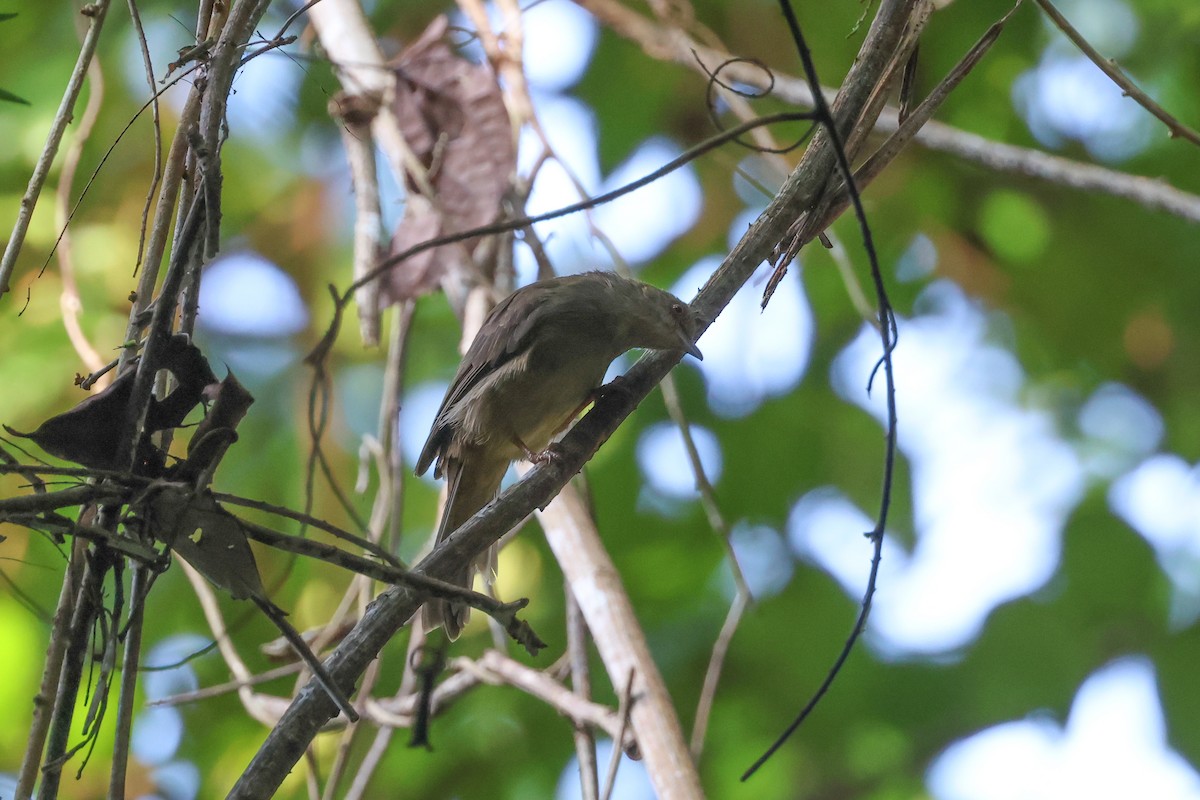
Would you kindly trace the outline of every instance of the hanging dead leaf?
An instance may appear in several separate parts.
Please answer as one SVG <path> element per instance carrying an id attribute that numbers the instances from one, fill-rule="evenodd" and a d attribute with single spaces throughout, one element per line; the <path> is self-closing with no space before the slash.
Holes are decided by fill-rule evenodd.
<path id="1" fill-rule="evenodd" d="M 391 248 L 393 255 L 432 237 L 468 230 L 496 220 L 501 215 L 501 202 L 515 175 L 516 159 L 511 123 L 496 77 L 487 67 L 473 63 L 455 53 L 445 39 L 448 26 L 445 16 L 435 19 L 423 34 L 392 62 L 398 75 L 392 110 L 409 145 L 425 169 L 435 196 L 423 204 L 412 202 L 419 187 L 409 180 L 410 202 L 394 234 Z M 443 246 L 413 257 L 392 270 L 384 286 L 384 301 L 395 302 L 434 290 L 446 270 L 465 267 L 461 262 L 480 242 L 471 238 L 460 244 Z"/>
<path id="2" fill-rule="evenodd" d="M 206 415 L 196 428 L 189 443 L 186 458 L 172 473 L 174 479 L 190 483 L 205 470 L 209 470 L 236 438 L 236 428 L 247 412 L 254 399 L 230 371 L 219 384 L 212 384 L 206 387 L 204 394 L 211 404 Z"/>
<path id="3" fill-rule="evenodd" d="M 133 385 L 134 373 L 130 371 L 123 374 L 100 393 L 86 398 L 70 410 L 48 419 L 31 433 L 20 432 L 6 425 L 4 429 L 13 436 L 31 439 L 43 450 L 51 455 L 95 469 L 112 469 L 121 431 L 121 421 L 124 417 Z"/>
<path id="4" fill-rule="evenodd" d="M 176 335 L 171 337 L 162 355 L 161 369 L 169 371 L 175 380 L 175 386 L 164 399 L 152 401 L 147 421 L 147 434 L 180 426 L 193 408 L 203 400 L 206 389 L 218 381 L 207 360 L 198 348 L 184 335 Z"/>
<path id="5" fill-rule="evenodd" d="M 228 512 L 208 493 L 197 493 L 183 484 L 160 484 L 154 487 L 145 511 L 150 532 L 216 586 L 228 592 L 235 599 L 251 599 L 276 626 L 312 671 L 336 705 L 352 721 L 357 721 L 359 716 L 340 687 L 286 618 L 286 613 L 269 599 L 262 584 L 255 560 L 240 520 Z"/>
<path id="6" fill-rule="evenodd" d="M 253 553 L 238 518 L 226 511 L 208 494 L 197 494 L 183 484 L 166 484 L 155 491 L 147 507 L 149 530 L 154 537 L 169 547 L 215 585 L 227 591 L 236 599 L 266 598 Z"/>

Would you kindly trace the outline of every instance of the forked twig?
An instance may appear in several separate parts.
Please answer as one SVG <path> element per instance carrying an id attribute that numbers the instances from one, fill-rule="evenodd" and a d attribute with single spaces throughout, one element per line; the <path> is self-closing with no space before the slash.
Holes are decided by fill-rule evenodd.
<path id="1" fill-rule="evenodd" d="M 10 280 L 42 188 L 48 176 L 63 135 L 73 116 L 74 104 L 80 92 L 90 64 L 95 54 L 103 24 L 111 0 L 99 0 L 88 6 L 85 14 L 90 20 L 89 27 L 74 68 L 63 96 L 19 207 L 18 214 L 0 262 L 0 297 L 10 291 Z"/>
<path id="2" fill-rule="evenodd" d="M 1196 145 L 1200 145 L 1200 133 L 1185 125 L 1168 112 L 1135 84 L 1119 67 L 1114 59 L 1106 58 L 1095 49 L 1070 23 L 1049 0 L 1034 0 L 1047 16 L 1074 45 L 1129 97 L 1166 125 L 1171 138 L 1182 138 Z"/>

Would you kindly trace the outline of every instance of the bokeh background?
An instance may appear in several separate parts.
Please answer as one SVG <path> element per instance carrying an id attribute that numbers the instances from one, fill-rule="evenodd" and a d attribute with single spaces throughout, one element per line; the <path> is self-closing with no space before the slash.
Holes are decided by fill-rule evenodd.
<path id="1" fill-rule="evenodd" d="M 699 343 L 707 358 L 675 370 L 695 438 L 756 600 L 733 640 L 699 766 L 712 798 L 1200 798 L 1200 471 L 1200 263 L 1196 222 L 1104 194 L 1010 173 L 914 145 L 864 195 L 900 327 L 896 360 L 901 458 L 877 596 L 865 639 L 816 713 L 748 785 L 737 779 L 817 687 L 851 628 L 865 584 L 881 478 L 883 395 L 865 390 L 879 345 L 852 298 L 867 269 L 853 218 L 832 226 L 844 260 L 816 246 L 804 251 L 765 311 L 758 308 L 765 271 L 745 288 Z M 326 284 L 348 285 L 353 200 L 338 131 L 325 106 L 338 87 L 329 65 L 305 41 L 247 64 L 230 104 L 222 252 L 203 277 L 199 341 L 213 363 L 229 366 L 258 398 L 216 488 L 293 507 L 302 506 L 309 372 L 301 362 L 331 318 Z M 686 725 L 690 726 L 708 658 L 734 591 L 723 547 L 706 523 L 679 433 L 653 395 L 587 467 L 599 522 Z M 656 60 L 567 0 L 545 0 L 525 13 L 525 63 L 537 115 L 564 165 L 595 195 L 646 174 L 711 132 L 703 79 L 690 69 Z M 937 118 L 959 130 L 1200 191 L 1200 147 L 1170 137 L 1027 3 Z M 98 168 L 70 228 L 85 336 L 103 353 L 115 353 L 123 337 L 141 214 L 153 164 L 152 127 L 140 108 L 149 91 L 126 11 L 113 8 L 100 47 L 105 99 L 74 187 Z M 550 709 L 507 687 L 480 687 L 435 721 L 433 754 L 392 745 L 372 797 L 576 798 L 570 726 Z M 594 212 L 592 219 L 640 277 L 689 298 L 745 230 L 781 179 L 759 155 L 730 146 Z M 61 321 L 62 278 L 49 253 L 60 227 L 44 197 L 10 294 L 0 304 L 0 421 L 25 430 L 82 399 L 71 378 L 83 369 Z M 137 722 L 131 792 L 170 799 L 223 795 L 262 741 L 264 730 L 229 696 L 145 710 Z M 1092 43 L 1184 123 L 1200 124 L 1200 7 L 1190 0 L 1064 0 L 1059 7 Z M 0 24 L 0 86 L 30 102 L 0 105 L 0 216 L 11 219 L 78 51 L 75 21 L 63 9 L 22 9 Z M 61 548 L 7 526 L 0 547 L 0 649 L 7 665 L 0 686 L 0 789 L 19 763 L 64 560 Z M 229 679 L 186 580 L 169 571 L 153 589 L 145 664 L 142 688 L 148 700 Z M 410 466 L 457 361 L 458 324 L 442 296 L 418 303 L 399 432 Z M 326 443 L 345 483 L 353 483 L 362 437 L 376 430 L 383 358 L 347 333 L 336 349 L 334 421 Z M 694 17 L 732 51 L 794 75 L 799 64 L 774 1 L 693 0 Z M 501 557 L 499 593 L 533 598 L 528 615 L 556 658 L 565 642 L 560 574 L 533 523 Z M 977 0 L 940 7 L 922 39 L 916 89 L 927 92 L 1008 4 Z M 346 579 L 334 570 L 259 550 L 263 577 L 299 627 L 324 622 Z M 796 3 L 823 82 L 835 86 L 858 50 L 860 3 Z M 559 272 L 612 266 L 582 214 L 537 227 Z M 195 11 L 184 3 L 139 3 L 158 74 L 190 40 Z M 441 12 L 470 27 L 448 3 L 383 1 L 364 4 L 392 52 Z M 406 479 L 403 557 L 417 553 L 434 520 L 438 484 Z M 543 168 L 527 208 L 533 214 L 579 200 L 561 164 Z M 274 635 L 266 620 L 225 600 L 245 652 Z M 104 736 L 68 796 L 96 797 L 107 781 Z M 624 763 L 615 797 L 652 797 L 636 763 Z M 385 215 L 393 224 L 403 210 L 404 194 L 382 170 Z M 317 490 L 316 514 L 347 522 L 328 490 Z M 478 621 L 455 647 L 470 655 L 488 644 Z M 518 283 L 533 279 L 533 256 L 516 244 Z M 273 32 L 298 4 L 277 2 L 263 26 Z M 166 124 L 185 95 L 181 87 L 166 94 Z M 17 478 L 2 479 L 4 495 L 25 491 Z M 283 792 L 305 797 L 298 774 Z M 523 169 L 537 149 L 522 140 Z"/>

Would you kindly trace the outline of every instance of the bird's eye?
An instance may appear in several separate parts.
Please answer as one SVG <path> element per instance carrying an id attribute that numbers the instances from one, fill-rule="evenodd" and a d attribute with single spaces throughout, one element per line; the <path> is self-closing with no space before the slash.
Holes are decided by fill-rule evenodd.
<path id="1" fill-rule="evenodd" d="M 676 303 L 671 306 L 671 311 L 673 315 L 678 316 L 682 316 L 684 312 L 684 309 L 682 305 L 678 303 Z"/>

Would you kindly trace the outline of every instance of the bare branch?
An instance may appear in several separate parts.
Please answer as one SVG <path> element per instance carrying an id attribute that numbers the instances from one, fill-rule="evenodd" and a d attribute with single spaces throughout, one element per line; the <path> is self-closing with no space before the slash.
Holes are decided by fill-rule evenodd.
<path id="1" fill-rule="evenodd" d="M 572 692 L 582 700 L 590 700 L 590 670 L 588 660 L 588 633 L 579 605 L 567 581 L 565 588 L 567 644 L 567 657 L 569 661 Z M 599 792 L 595 739 L 591 729 L 586 726 L 576 726 L 574 734 L 582 800 L 598 800 Z"/>
<path id="2" fill-rule="evenodd" d="M 730 643 L 745 610 L 754 599 L 740 566 L 730 537 L 731 531 L 717 502 L 715 491 L 706 473 L 679 398 L 673 375 L 668 375 L 661 385 L 668 413 L 679 428 L 709 525 L 721 540 L 735 585 L 735 595 L 710 657 L 694 720 L 690 744 L 691 757 L 698 760 L 702 751 L 709 718 L 724 661 Z"/>
<path id="3" fill-rule="evenodd" d="M 648 774 L 659 797 L 703 797 L 702 789 L 673 704 L 617 570 L 607 553 L 584 499 L 573 485 L 567 485 L 539 515 L 547 539 L 577 601 L 614 687 L 620 687 L 634 675 L 632 690 L 638 701 L 630 709 L 631 721 Z"/>
<path id="4" fill-rule="evenodd" d="M 576 726 L 589 725 L 605 731 L 622 751 L 636 746 L 631 736 L 623 734 L 619 713 L 609 708 L 581 698 L 542 671 L 532 669 L 495 650 L 488 650 L 476 661 L 463 658 L 454 659 L 452 665 L 461 670 L 474 673 L 486 682 L 495 684 L 502 682 L 513 686 L 543 701 L 571 720 Z"/>
<path id="5" fill-rule="evenodd" d="M 0 262 L 0 297 L 10 291 L 10 280 L 42 188 L 48 175 L 67 125 L 73 117 L 75 102 L 82 88 L 83 82 L 95 53 L 103 23 L 111 0 L 98 0 L 83 11 L 90 20 L 89 27 L 71 76 L 24 195 L 21 200 L 17 218 Z"/>
<path id="6" fill-rule="evenodd" d="M 534 509 L 547 503 L 676 363 L 680 355 L 658 352 L 643 357 L 626 376 L 627 396 L 600 401 L 562 441 L 561 458 L 537 467 L 465 525 L 413 569 L 418 572 L 443 579 L 496 540 Z M 809 209 L 835 169 L 834 156 L 827 140 L 818 136 L 775 198 L 696 297 L 692 305 L 708 325 L 776 245 L 797 216 Z M 232 790 L 231 798 L 249 798 L 273 791 L 302 754 L 306 745 L 330 716 L 333 706 L 313 683 L 305 687 Z M 326 664 L 338 680 L 356 677 L 395 632 L 414 614 L 422 599 L 404 588 L 394 588 L 382 594 Z M 834 110 L 842 120 L 856 119 L 884 65 L 879 58 L 864 57 L 856 62 L 845 82 L 844 96 Z M 912 5 L 896 0 L 885 0 L 866 43 L 868 50 L 891 52 Z"/>
<path id="7" fill-rule="evenodd" d="M 1037 4 L 1057 27 L 1070 39 L 1073 44 L 1107 76 L 1129 97 L 1166 125 L 1172 138 L 1182 138 L 1196 145 L 1200 145 L 1200 134 L 1179 121 L 1145 93 L 1119 68 L 1114 59 L 1105 58 L 1077 31 L 1049 0 L 1034 0 Z"/>
<path id="8" fill-rule="evenodd" d="M 631 668 L 623 691 L 620 696 L 620 733 L 614 739 L 614 746 L 610 755 L 609 767 L 607 771 L 604 787 L 600 795 L 603 800 L 610 800 L 614 788 L 619 766 L 622 758 L 622 750 L 615 745 L 622 738 L 625 730 L 629 723 L 631 712 L 635 704 L 635 696 L 633 690 L 636 674 Z M 703 797 L 701 793 L 698 797 Z"/>
<path id="9" fill-rule="evenodd" d="M 1144 177 L 989 139 L 931 119 L 917 131 L 912 142 L 932 151 L 946 153 L 994 171 L 1025 176 L 1058 184 L 1081 191 L 1105 193 L 1135 202 L 1146 208 L 1166 212 L 1194 222 L 1200 222 L 1200 197 L 1173 187 L 1161 179 Z M 730 80 L 760 89 L 770 88 L 772 96 L 801 107 L 813 107 L 814 97 L 804 79 L 775 72 L 772 84 L 760 67 L 740 62 L 731 54 L 696 41 L 681 31 L 662 26 L 641 16 L 612 0 L 576 0 L 616 32 L 638 43 L 649 56 L 661 60 L 669 60 L 704 74 L 720 65 L 727 65 L 724 70 Z M 886 106 L 875 125 L 880 132 L 895 132 L 900 126 L 899 109 Z M 829 98 L 835 94 L 835 89 L 823 87 L 822 92 Z"/>
<path id="10" fill-rule="evenodd" d="M 65 155 L 55 195 L 56 218 L 61 230 L 58 246 L 55 250 L 62 282 L 60 305 L 63 323 L 73 347 L 88 370 L 94 373 L 102 368 L 104 361 L 83 331 L 78 319 L 83 307 L 76 280 L 73 250 L 68 232 L 70 200 L 74 177 L 83 153 L 84 147 L 90 136 L 103 104 L 104 92 L 103 74 L 99 61 L 93 60 L 88 69 L 90 88 L 87 104 L 74 137 Z"/>
<path id="11" fill-rule="evenodd" d="M 53 698 L 58 688 L 64 657 L 69 641 L 69 629 L 76 599 L 76 590 L 81 580 L 86 556 L 86 543 L 80 538 L 73 543 L 52 625 L 41 684 L 35 701 L 28 741 L 19 772 L 14 797 L 24 800 L 32 796 L 35 784 L 39 776 L 43 749 L 52 718 Z"/>

